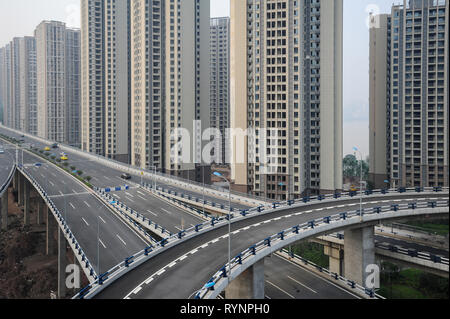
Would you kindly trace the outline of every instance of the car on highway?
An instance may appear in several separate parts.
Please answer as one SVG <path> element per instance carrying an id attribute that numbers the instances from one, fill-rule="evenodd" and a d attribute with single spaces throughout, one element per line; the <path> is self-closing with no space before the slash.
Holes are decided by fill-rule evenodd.
<path id="1" fill-rule="evenodd" d="M 4 154 L 4 149 L 2 148 L 0 148 L 0 154 Z"/>
<path id="2" fill-rule="evenodd" d="M 55 143 L 50 147 L 53 149 L 57 149 L 58 148 L 58 144 L 56 143 Z"/>
<path id="3" fill-rule="evenodd" d="M 63 157 L 62 155 L 60 159 L 63 161 L 67 161 L 68 159 L 69 158 L 65 155 L 63 155 Z"/>
<path id="4" fill-rule="evenodd" d="M 131 175 L 127 173 L 123 173 L 121 176 L 122 179 L 126 180 L 130 180 L 131 179 Z"/>
<path id="5" fill-rule="evenodd" d="M 51 150 L 50 147 L 46 147 L 45 146 L 44 151 L 50 151 Z"/>

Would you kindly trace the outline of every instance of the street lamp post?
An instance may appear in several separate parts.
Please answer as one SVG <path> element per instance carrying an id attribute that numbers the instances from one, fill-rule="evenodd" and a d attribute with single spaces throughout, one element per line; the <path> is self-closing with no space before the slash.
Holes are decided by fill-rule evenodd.
<path id="1" fill-rule="evenodd" d="M 363 171 L 362 167 L 363 163 L 363 159 L 362 154 L 357 147 L 355 147 L 352 149 L 356 152 L 354 153 L 358 152 L 360 155 L 361 160 L 360 167 L 360 219 L 362 223 L 363 218 L 362 211 L 362 205 L 363 195 L 362 191 L 363 185 L 362 181 L 363 175 Z"/>
<path id="2" fill-rule="evenodd" d="M 218 172 L 214 172 L 213 174 L 218 177 L 223 178 L 221 179 L 225 180 L 228 185 L 229 189 L 229 212 L 230 212 L 228 216 L 228 235 L 229 233 L 228 240 L 228 260 L 229 270 L 228 279 L 228 283 L 230 283 L 231 267 L 231 214 L 232 210 L 231 203 L 231 185 L 229 181 L 222 174 Z"/>

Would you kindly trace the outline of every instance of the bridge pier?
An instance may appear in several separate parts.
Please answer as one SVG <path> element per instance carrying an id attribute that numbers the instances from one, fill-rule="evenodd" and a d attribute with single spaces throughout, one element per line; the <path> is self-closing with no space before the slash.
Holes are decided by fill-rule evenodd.
<path id="1" fill-rule="evenodd" d="M 265 299 L 265 292 L 264 285 L 265 281 L 264 272 L 264 259 L 262 259 L 244 272 L 238 277 L 232 281 L 225 291 L 225 299 Z"/>
<path id="2" fill-rule="evenodd" d="M 334 273 L 336 273 L 341 276 L 344 276 L 345 271 L 344 254 L 344 249 L 345 248 L 340 245 L 332 243 L 331 242 L 328 246 L 324 245 L 324 254 L 328 256 L 329 258 L 329 270 Z"/>
<path id="3" fill-rule="evenodd" d="M 31 184 L 26 180 L 22 177 L 24 181 L 23 182 L 23 188 L 24 194 L 23 194 L 24 214 L 24 226 L 30 225 L 30 217 L 31 207 L 30 194 Z"/>
<path id="4" fill-rule="evenodd" d="M 8 228 L 8 191 L 7 189 L 1 197 L 0 202 L 0 218 L 1 230 L 6 231 Z"/>
<path id="5" fill-rule="evenodd" d="M 369 274 L 371 274 L 366 272 L 367 266 L 376 264 L 375 257 L 374 225 L 367 227 L 349 230 L 345 231 L 344 237 L 345 255 L 344 253 L 345 276 L 347 279 L 352 280 L 361 286 L 366 287 L 366 279 Z"/>
<path id="6" fill-rule="evenodd" d="M 58 226 L 58 299 L 62 299 L 66 297 L 66 272 L 67 262 L 66 251 L 67 253 L 66 240 L 63 231 Z"/>
<path id="7" fill-rule="evenodd" d="M 24 202 L 24 190 L 25 178 L 19 173 L 18 172 L 17 180 L 17 184 L 18 202 L 18 206 L 21 207 L 23 206 Z"/>
<path id="8" fill-rule="evenodd" d="M 48 207 L 46 207 L 46 212 L 47 210 L 46 217 L 47 222 L 46 233 L 46 255 L 56 255 L 57 245 L 56 246 L 56 241 L 54 236 L 56 228 L 57 228 L 56 221 L 53 215 Z"/>
<path id="9" fill-rule="evenodd" d="M 36 221 L 37 225 L 40 225 L 44 223 L 44 219 L 43 219 L 45 207 L 46 207 L 46 202 L 45 204 L 44 200 L 39 197 L 37 199 L 37 206 L 38 204 L 37 211 L 37 217 Z"/>

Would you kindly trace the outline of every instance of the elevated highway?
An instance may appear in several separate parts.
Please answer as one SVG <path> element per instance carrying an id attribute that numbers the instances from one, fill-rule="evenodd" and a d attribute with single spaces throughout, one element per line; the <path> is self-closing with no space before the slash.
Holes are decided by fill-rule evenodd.
<path id="1" fill-rule="evenodd" d="M 195 291 L 199 290 L 204 284 L 208 282 L 217 269 L 221 269 L 226 262 L 228 253 L 228 240 L 227 220 L 220 222 L 214 226 L 204 226 L 203 230 L 197 231 L 191 230 L 192 234 L 185 234 L 189 239 L 184 238 L 176 244 L 171 244 L 170 240 L 166 242 L 164 247 L 153 247 L 147 251 L 148 255 L 140 254 L 135 254 L 132 262 L 126 266 L 134 271 L 120 273 L 119 268 L 124 266 L 117 267 L 108 274 L 107 279 L 99 290 L 94 284 L 90 295 L 95 295 L 95 291 L 100 291 L 98 298 L 169 298 L 182 299 L 187 298 Z M 251 246 L 257 242 L 290 227 L 309 221 L 326 217 L 343 211 L 342 208 L 332 207 L 324 208 L 319 205 L 315 207 L 307 206 L 292 208 L 287 208 L 261 213 L 257 213 L 252 217 L 236 217 L 231 228 L 232 256 L 236 256 L 247 247 Z M 437 200 L 448 197 L 448 192 L 437 195 L 434 193 L 420 196 L 426 196 L 431 199 Z M 385 201 L 365 203 L 364 208 L 372 210 Z M 360 208 L 357 204 L 350 204 L 346 207 L 346 211 Z M 394 199 L 387 204 L 395 203 Z M 448 201 L 443 204 L 448 206 Z M 108 279 L 113 279 L 109 284 Z M 413 199 L 409 202 L 413 204 Z M 440 213 L 445 215 L 445 211 Z M 102 291 L 105 287 L 109 288 Z M 174 239 L 174 243 L 178 241 Z"/>

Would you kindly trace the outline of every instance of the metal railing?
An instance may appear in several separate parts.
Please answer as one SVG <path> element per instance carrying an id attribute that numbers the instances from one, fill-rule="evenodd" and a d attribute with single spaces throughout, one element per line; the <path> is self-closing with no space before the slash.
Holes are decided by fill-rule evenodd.
<path id="1" fill-rule="evenodd" d="M 303 263 L 306 266 L 312 267 L 321 273 L 326 275 L 330 277 L 330 279 L 334 281 L 343 283 L 345 285 L 350 289 L 354 290 L 367 296 L 371 298 L 378 299 L 385 299 L 384 297 L 378 294 L 372 289 L 368 289 L 358 284 L 354 281 L 348 279 L 336 273 L 332 272 L 326 268 L 320 266 L 300 256 L 293 253 L 293 252 L 286 249 L 282 249 L 282 253 L 288 254 L 290 258 L 296 259 Z"/>
<path id="2" fill-rule="evenodd" d="M 16 166 L 15 163 L 12 167 L 7 179 L 6 180 L 4 184 L 0 187 L 0 198 L 3 195 L 6 190 L 7 192 L 8 187 L 10 184 L 16 170 Z"/>
<path id="3" fill-rule="evenodd" d="M 155 223 L 140 213 L 130 208 L 125 204 L 116 199 L 107 192 L 96 187 L 94 187 L 94 191 L 101 196 L 104 201 L 107 202 L 115 208 L 118 212 L 132 223 L 141 231 L 144 231 L 141 225 L 145 225 L 144 227 L 150 230 L 154 229 L 153 230 L 159 233 L 164 237 L 165 235 L 170 236 L 174 235 L 163 227 Z M 157 242 L 152 236 L 145 232 L 145 236 L 153 242 L 155 243 Z"/>
<path id="4" fill-rule="evenodd" d="M 143 250 L 128 258 L 111 269 L 99 278 L 102 278 L 89 285 L 79 292 L 74 298 L 79 298 L 92 297 L 100 292 L 110 284 L 135 268 L 157 255 L 176 245 L 199 235 L 220 227 L 227 225 L 229 220 L 235 222 L 255 216 L 261 213 L 267 213 L 275 211 L 264 212 L 264 209 L 260 208 L 261 209 L 243 210 L 238 214 L 230 214 L 217 218 L 213 217 L 210 221 L 195 226 L 164 239 L 157 244 L 148 246 Z M 417 207 L 417 205 L 406 204 L 402 206 L 398 205 L 393 205 L 390 207 L 377 207 L 372 210 L 376 213 L 380 213 L 384 211 L 399 210 L 399 207 Z M 334 219 L 339 218 L 344 214 L 345 218 L 352 216 L 347 213 L 343 213 L 335 215 Z M 362 212 L 370 210 L 365 208 Z M 436 206 L 435 202 L 429 202 Z M 310 226 L 309 224 L 304 227 Z M 448 201 L 446 203 L 448 207 Z M 332 220 L 330 216 L 329 220 Z"/>
<path id="5" fill-rule="evenodd" d="M 375 247 L 377 248 L 412 257 L 427 261 L 431 261 L 434 263 L 440 264 L 449 265 L 449 259 L 442 256 L 438 256 L 438 255 L 427 252 L 419 252 L 417 249 L 401 247 L 402 246 L 395 245 L 388 243 L 382 243 L 375 241 Z M 326 236 L 335 238 L 341 240 L 345 240 L 345 234 L 339 234 L 330 234 Z"/>
<path id="6" fill-rule="evenodd" d="M 58 143 L 61 149 L 74 152 L 78 154 L 95 160 L 103 163 L 107 166 L 120 170 L 124 170 L 139 175 L 144 172 L 147 177 L 154 177 L 155 173 L 147 169 L 143 169 L 111 159 L 96 154 L 90 153 L 80 149 L 60 143 Z M 216 195 L 228 198 L 228 191 L 220 187 L 213 185 L 208 185 L 186 179 L 180 177 L 159 172 L 156 172 L 156 177 L 159 177 L 159 182 L 163 181 L 168 183 L 185 187 L 190 187 L 194 186 L 203 188 L 204 187 L 207 191 L 212 192 Z M 236 197 L 242 197 L 242 200 L 247 201 L 250 199 L 265 203 L 266 200 L 258 196 L 251 194 L 239 192 L 231 190 L 231 193 L 235 196 L 234 199 L 238 199 Z M 2 127 L 17 134 L 21 134 L 27 137 L 38 141 L 44 144 L 51 144 L 55 142 L 48 140 L 0 125 Z"/>
<path id="7" fill-rule="evenodd" d="M 313 230 L 318 233 L 321 227 L 325 226 L 330 227 L 331 224 L 341 221 L 350 221 L 351 219 L 360 220 L 365 216 L 374 215 L 377 217 L 382 217 L 383 213 L 390 212 L 397 212 L 403 210 L 414 210 L 422 208 L 431 208 L 448 207 L 450 201 L 433 201 L 429 202 L 413 203 L 398 205 L 397 204 L 386 206 L 362 209 L 362 213 L 358 210 L 349 212 L 343 212 L 330 216 L 313 220 L 290 228 L 273 235 L 261 241 L 245 250 L 236 257 L 232 259 L 231 264 L 227 264 L 213 276 L 210 280 L 195 296 L 196 299 L 201 299 L 214 294 L 207 295 L 208 293 L 215 290 L 221 284 L 227 286 L 224 280 L 228 280 L 229 276 L 236 278 L 238 276 L 233 273 L 242 272 L 241 266 L 245 263 L 248 265 L 257 261 L 266 255 L 271 252 L 272 246 L 281 246 L 285 240 L 289 239 L 289 241 L 297 240 L 304 235 L 303 239 L 307 237 L 305 232 Z M 343 227 L 341 225 L 336 227 Z"/>

